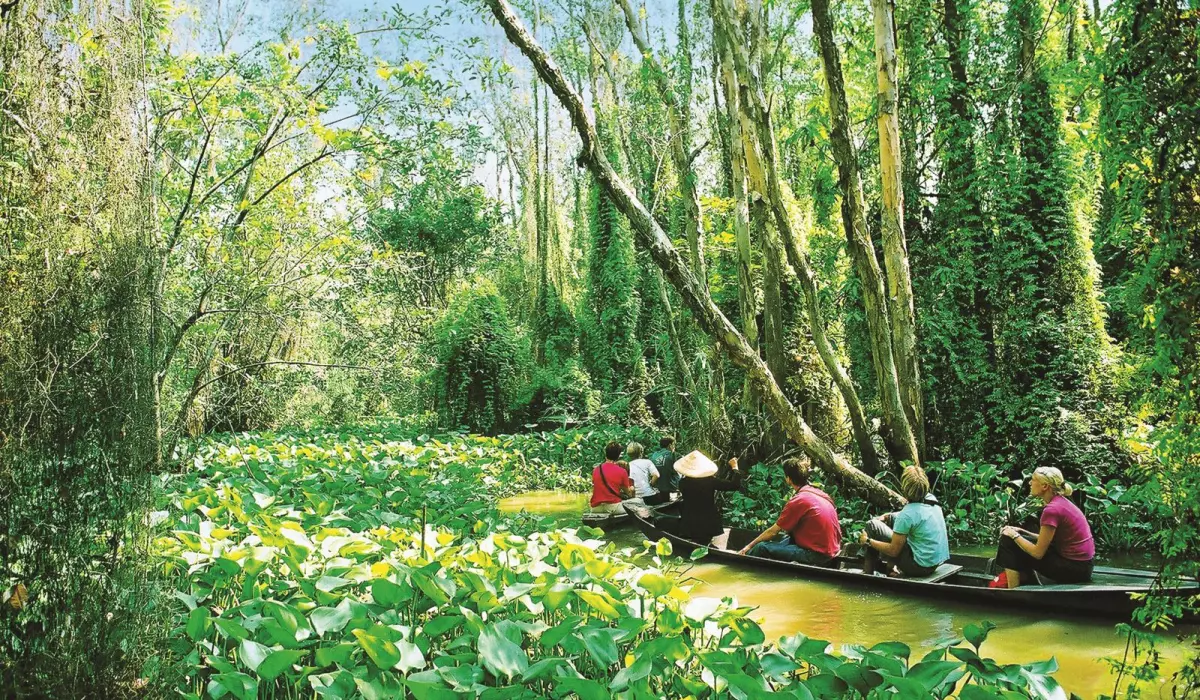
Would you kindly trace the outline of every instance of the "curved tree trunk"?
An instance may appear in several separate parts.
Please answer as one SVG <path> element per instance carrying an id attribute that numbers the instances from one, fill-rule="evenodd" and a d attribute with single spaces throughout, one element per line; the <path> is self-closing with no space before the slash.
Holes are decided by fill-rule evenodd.
<path id="1" fill-rule="evenodd" d="M 818 467 L 847 486 L 861 491 L 873 503 L 887 507 L 902 503 L 904 499 L 890 489 L 852 466 L 812 432 L 783 393 L 765 365 L 739 332 L 719 310 L 700 281 L 694 276 L 683 258 L 640 200 L 614 170 L 601 150 L 595 129 L 588 116 L 581 98 L 570 86 L 553 60 L 530 35 L 512 11 L 506 0 L 487 0 L 487 4 L 503 27 L 509 40 L 523 52 L 566 109 L 582 143 L 579 160 L 590 169 L 614 203 L 628 218 L 640 242 L 681 295 L 701 327 L 720 343 L 733 362 L 744 370 L 749 380 L 756 385 L 765 404 L 790 438 L 795 441 Z"/>
<path id="2" fill-rule="evenodd" d="M 915 435 L 902 402 L 897 370 L 892 349 L 892 332 L 882 271 L 876 258 L 874 247 L 866 227 L 861 179 L 853 146 L 850 140 L 848 110 L 839 53 L 834 42 L 828 0 L 812 0 L 813 24 L 824 67 L 831 120 L 830 141 L 839 176 L 839 185 L 842 195 L 841 211 L 850 255 L 861 284 L 875 372 L 879 388 L 885 431 L 883 436 L 892 457 L 919 463 L 919 452 Z"/>
<path id="3" fill-rule="evenodd" d="M 860 399 L 849 375 L 838 359 L 838 355 L 825 331 L 826 322 L 820 302 L 818 284 L 802 236 L 795 231 L 783 191 L 783 183 L 779 174 L 777 145 L 770 116 L 761 92 L 753 88 L 750 74 L 750 61 L 743 48 L 731 43 L 725 47 L 732 55 L 727 57 L 741 76 L 741 80 L 748 86 L 749 108 L 753 115 L 752 123 L 764 157 L 767 192 L 788 260 L 797 275 L 805 301 L 805 308 L 811 334 L 819 355 L 846 405 L 851 423 L 851 431 L 865 471 L 870 474 L 878 473 L 880 467 Z M 726 6 L 719 0 L 715 0 L 713 14 L 719 14 L 721 24 L 727 26 L 733 23 Z"/>

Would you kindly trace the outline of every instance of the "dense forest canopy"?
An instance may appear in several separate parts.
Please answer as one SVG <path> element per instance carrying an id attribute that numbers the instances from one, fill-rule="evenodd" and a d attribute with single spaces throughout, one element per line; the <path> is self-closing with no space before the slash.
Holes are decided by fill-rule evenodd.
<path id="1" fill-rule="evenodd" d="M 85 688 L 89 678 L 119 677 L 161 628 L 147 517 L 167 474 L 188 470 L 197 439 L 216 433 L 366 424 L 400 425 L 415 435 L 460 429 L 486 435 L 610 425 L 677 434 L 681 445 L 773 463 L 802 452 L 848 497 L 892 505 L 902 464 L 966 466 L 999 482 L 1055 465 L 1107 514 L 1106 543 L 1161 551 L 1166 574 L 1196 577 L 1200 518 L 1200 9 L 1193 0 L 1041 0 L 596 2 L 592 0 L 489 0 L 436 4 L 17 0 L 0 4 L 0 580 L 13 612 L 0 621 L 1 676 Z M 1142 621 L 1164 624 L 1181 613 L 1177 601 L 1146 605 Z"/>

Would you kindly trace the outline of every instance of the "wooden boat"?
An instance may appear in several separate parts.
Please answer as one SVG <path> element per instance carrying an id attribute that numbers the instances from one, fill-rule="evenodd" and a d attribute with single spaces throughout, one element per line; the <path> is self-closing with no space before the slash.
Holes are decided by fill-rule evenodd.
<path id="1" fill-rule="evenodd" d="M 737 554 L 738 550 L 753 540 L 760 533 L 736 528 L 728 528 L 727 548 L 708 547 L 706 559 L 731 565 L 767 569 L 803 577 L 861 586 L 897 593 L 954 600 L 1020 610 L 1039 609 L 1063 615 L 1079 615 L 1128 619 L 1139 603 L 1131 599 L 1131 594 L 1149 592 L 1156 572 L 1098 566 L 1094 569 L 1092 582 L 1085 584 L 1059 584 L 1048 581 L 1043 585 L 1024 585 L 1015 589 L 995 589 L 986 587 L 995 575 L 991 558 L 968 555 L 954 555 L 929 576 L 921 578 L 896 578 L 862 573 L 860 559 L 841 556 L 826 566 L 816 566 Z M 655 523 L 649 508 L 625 506 L 631 518 L 651 541 L 666 538 L 672 545 L 674 553 L 685 557 L 696 549 L 706 546 L 661 530 Z M 1200 583 L 1187 581 L 1173 595 L 1200 595 Z M 1200 621 L 1194 616 L 1188 622 Z"/>
<path id="2" fill-rule="evenodd" d="M 585 512 L 582 516 L 582 523 L 588 526 L 600 528 L 612 528 L 632 522 L 632 517 L 628 511 L 623 513 L 605 513 Z M 675 509 L 682 500 L 677 494 L 671 501 L 655 506 L 646 506 L 638 504 L 643 511 L 656 513 L 669 512 Z"/>

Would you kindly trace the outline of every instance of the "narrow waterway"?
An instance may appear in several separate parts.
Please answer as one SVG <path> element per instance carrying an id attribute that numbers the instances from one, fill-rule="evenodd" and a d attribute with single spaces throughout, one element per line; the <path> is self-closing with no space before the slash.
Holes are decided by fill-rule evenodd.
<path id="1" fill-rule="evenodd" d="M 1026 663 L 1056 657 L 1061 670 L 1055 675 L 1066 690 L 1086 698 L 1113 693 L 1114 677 L 1105 658 L 1121 658 L 1125 651 L 1125 640 L 1116 633 L 1113 622 L 1073 618 L 1058 618 L 1039 612 L 1022 613 L 931 599 L 877 593 L 865 588 L 839 586 L 761 570 L 744 570 L 723 565 L 701 563 L 686 572 L 694 585 L 692 595 L 736 598 L 738 604 L 758 608 L 755 616 L 770 639 L 801 632 L 810 637 L 828 639 L 837 646 L 854 643 L 868 645 L 887 640 L 901 641 L 912 647 L 916 658 L 939 640 L 959 635 L 964 625 L 989 620 L 997 625 L 982 650 L 1000 663 Z M 500 501 L 501 511 L 547 515 L 558 527 L 577 527 L 579 515 L 587 508 L 587 495 L 553 491 L 529 493 Z M 1180 667 L 1187 655 L 1184 646 L 1173 636 L 1159 637 L 1163 676 L 1167 676 Z M 644 538 L 635 528 L 626 527 L 607 534 L 621 545 L 638 546 Z M 1160 688 L 1145 687 L 1145 697 L 1160 697 Z M 1171 697 L 1169 688 L 1162 688 L 1161 697 Z"/>

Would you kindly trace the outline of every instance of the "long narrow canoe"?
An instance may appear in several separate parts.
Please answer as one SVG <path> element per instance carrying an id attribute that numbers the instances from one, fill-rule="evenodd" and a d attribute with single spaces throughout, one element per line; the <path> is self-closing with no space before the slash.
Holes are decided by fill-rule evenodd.
<path id="1" fill-rule="evenodd" d="M 987 588 L 987 584 L 994 577 L 991 560 L 986 557 L 967 555 L 952 555 L 951 560 L 929 576 L 921 578 L 896 578 L 862 573 L 861 560 L 841 556 L 826 566 L 816 566 L 737 554 L 738 550 L 753 540 L 759 533 L 730 527 L 726 548 L 708 547 L 707 559 L 735 566 L 773 570 L 801 577 L 862 586 L 889 592 L 953 600 L 1019 610 L 1039 609 L 1061 615 L 1087 615 L 1128 619 L 1138 604 L 1130 595 L 1149 592 L 1156 572 L 1096 566 L 1091 583 L 1069 584 L 1024 585 L 1012 590 Z M 664 538 L 671 542 L 675 554 L 686 556 L 704 545 L 664 531 L 655 524 L 650 509 L 626 506 L 631 518 L 650 540 Z M 1200 596 L 1200 584 L 1189 580 L 1173 591 L 1172 595 Z M 1189 622 L 1200 621 L 1194 616 Z"/>
<path id="2" fill-rule="evenodd" d="M 631 522 L 631 516 L 629 512 L 621 513 L 605 513 L 585 512 L 582 516 L 582 523 L 587 526 L 610 529 Z M 655 506 L 639 506 L 642 510 L 662 513 L 671 511 L 677 507 L 681 500 L 677 494 L 671 501 Z"/>

